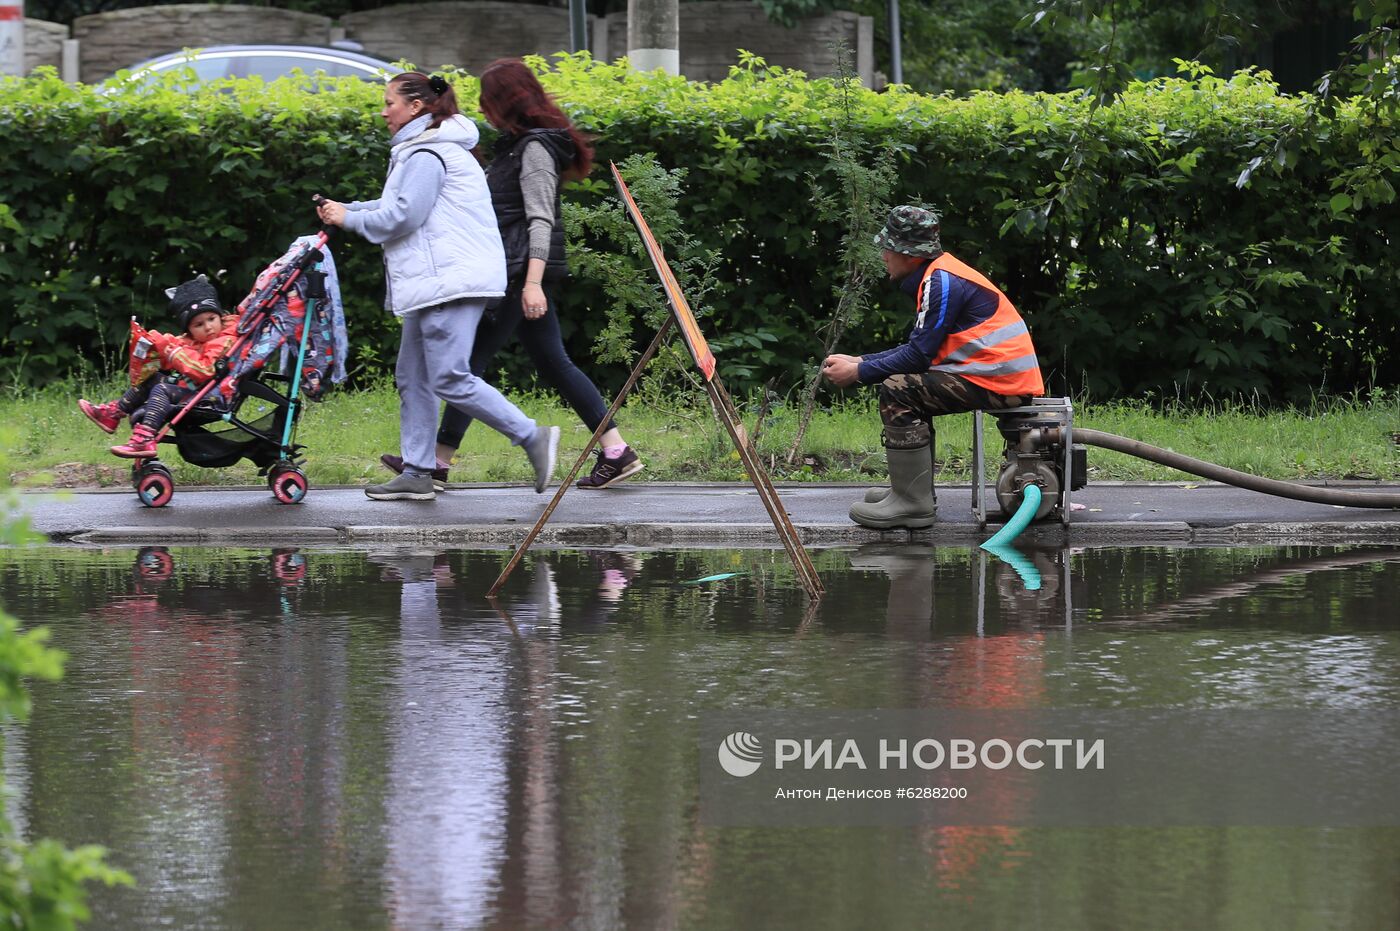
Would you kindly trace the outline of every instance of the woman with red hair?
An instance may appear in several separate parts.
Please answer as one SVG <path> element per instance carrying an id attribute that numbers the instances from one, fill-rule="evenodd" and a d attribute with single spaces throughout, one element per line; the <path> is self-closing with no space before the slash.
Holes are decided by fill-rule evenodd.
<path id="1" fill-rule="evenodd" d="M 500 59 L 490 64 L 481 74 L 480 110 L 500 132 L 485 174 L 508 265 L 506 292 L 492 315 L 481 322 L 470 361 L 471 372 L 485 373 L 497 353 L 517 332 L 538 373 L 558 390 L 591 432 L 597 430 L 608 410 L 596 386 L 566 354 L 557 314 L 557 296 L 568 273 L 559 189 L 564 182 L 588 176 L 594 149 L 545 91 L 534 73 L 520 59 Z M 641 470 L 644 466 L 613 423 L 600 438 L 599 457 L 590 475 L 576 483 L 582 488 L 605 488 Z M 445 483 L 450 465 L 472 418 L 450 405 L 444 413 L 438 435 L 434 481 Z M 403 469 L 401 457 L 384 454 L 380 461 L 395 473 Z"/>

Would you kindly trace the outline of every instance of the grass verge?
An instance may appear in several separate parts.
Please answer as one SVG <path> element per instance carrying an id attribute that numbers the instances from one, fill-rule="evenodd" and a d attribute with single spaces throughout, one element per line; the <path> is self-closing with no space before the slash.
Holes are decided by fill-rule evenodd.
<path id="1" fill-rule="evenodd" d="M 1198 410 L 1131 402 L 1088 403 L 1076 406 L 1076 425 L 1119 434 L 1254 474 L 1287 480 L 1346 479 L 1400 480 L 1400 395 L 1377 390 L 1368 398 L 1320 402 L 1307 409 L 1273 410 L 1220 404 Z M 79 396 L 106 400 L 119 394 L 121 384 L 59 384 L 36 390 L 11 389 L 0 397 L 0 422 L 9 425 L 11 481 L 23 487 L 84 487 L 124 485 L 129 479 L 129 463 L 112 456 L 107 448 L 127 435 L 125 426 L 113 438 L 103 434 L 76 409 Z M 872 391 L 815 414 L 800 457 L 790 466 L 784 457 L 796 429 L 796 411 L 781 406 L 769 412 L 759 433 L 758 450 L 777 481 L 866 481 L 884 476 L 885 463 Z M 297 439 L 306 446 L 306 470 L 313 485 L 368 484 L 386 477 L 377 457 L 398 450 L 398 398 L 391 386 L 332 394 L 323 402 L 308 406 Z M 640 453 L 647 466 L 633 481 L 743 481 L 742 466 L 727 436 L 706 407 L 638 398 L 631 400 L 618 419 L 626 438 Z M 528 468 L 524 455 L 491 429 L 473 426 L 450 477 L 459 482 L 511 482 L 527 480 Z M 563 427 L 560 469 L 568 469 L 590 434 L 553 394 L 517 391 L 511 396 L 532 418 Z M 943 482 L 970 480 L 971 414 L 938 419 L 937 448 Z M 1187 480 L 1191 476 L 1125 455 L 1090 448 L 1090 480 Z M 250 463 L 212 471 L 183 463 L 173 452 L 165 457 L 179 484 L 252 484 L 261 481 Z M 994 431 L 989 423 L 989 476 L 1000 464 Z M 751 432 L 755 429 L 752 413 L 744 419 Z"/>

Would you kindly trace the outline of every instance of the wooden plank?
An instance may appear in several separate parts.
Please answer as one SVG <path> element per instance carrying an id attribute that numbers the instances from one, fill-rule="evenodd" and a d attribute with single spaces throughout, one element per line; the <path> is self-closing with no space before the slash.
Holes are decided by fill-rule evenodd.
<path id="1" fill-rule="evenodd" d="M 744 429 L 740 418 L 716 373 L 716 361 L 667 261 L 615 164 L 610 164 L 612 173 L 627 212 L 635 225 L 663 286 L 672 312 L 634 368 L 629 378 L 568 476 L 487 593 L 488 599 L 496 596 L 547 522 L 606 427 L 673 325 L 678 325 L 691 356 L 705 378 L 706 389 L 717 417 L 725 427 L 795 569 L 799 582 L 811 600 L 819 600 L 824 593 L 824 586 Z"/>

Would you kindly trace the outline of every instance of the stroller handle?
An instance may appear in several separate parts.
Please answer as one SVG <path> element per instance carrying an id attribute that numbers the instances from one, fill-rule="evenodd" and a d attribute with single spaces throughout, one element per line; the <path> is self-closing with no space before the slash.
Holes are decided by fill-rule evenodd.
<path id="1" fill-rule="evenodd" d="M 323 223 L 320 228 L 321 234 L 325 237 L 319 245 L 324 245 L 329 236 L 335 231 L 335 227 Z M 315 193 L 312 197 L 313 205 L 318 209 L 329 200 L 319 193 Z"/>
<path id="2" fill-rule="evenodd" d="M 323 227 L 317 234 L 314 242 L 307 245 L 303 253 L 296 259 L 294 265 L 303 272 L 325 257 L 320 249 L 325 246 L 330 237 L 331 231 Z"/>
<path id="3" fill-rule="evenodd" d="M 244 319 L 239 322 L 238 329 L 240 336 L 251 331 L 261 324 L 265 312 L 282 296 L 287 294 L 299 277 L 324 257 L 321 248 L 326 245 L 330 234 L 328 230 L 322 229 L 311 242 L 303 244 L 299 251 L 267 285 L 251 299 Z"/>

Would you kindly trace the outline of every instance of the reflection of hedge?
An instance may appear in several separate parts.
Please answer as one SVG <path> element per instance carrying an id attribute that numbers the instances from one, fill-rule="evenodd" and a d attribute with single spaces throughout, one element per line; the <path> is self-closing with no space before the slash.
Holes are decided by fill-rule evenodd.
<path id="1" fill-rule="evenodd" d="M 1266 163 L 1241 190 L 1234 183 L 1249 159 L 1270 153 L 1278 130 L 1300 120 L 1301 104 L 1253 78 L 1143 84 L 1094 116 L 1077 199 L 1054 210 L 1041 230 L 1019 209 L 1060 171 L 1086 111 L 1072 96 L 980 95 L 966 100 L 858 92 L 855 122 L 866 144 L 893 143 L 904 159 L 898 200 L 922 199 L 945 212 L 944 245 L 1003 283 L 1028 319 L 1055 388 L 1087 387 L 1096 394 L 1260 391 L 1278 398 L 1400 382 L 1400 276 L 1392 256 L 1400 237 L 1400 209 L 1379 201 L 1400 174 L 1393 130 L 1352 107 L 1306 132 L 1305 156 L 1277 171 Z M 5 366 L 22 360 L 24 378 L 37 379 L 74 366 L 73 346 L 99 342 L 110 365 L 131 313 L 158 318 L 161 290 L 191 269 L 225 270 L 225 295 L 233 299 L 292 236 L 314 228 L 309 196 L 372 197 L 383 177 L 385 150 L 375 88 L 353 83 L 315 96 L 278 87 L 192 95 L 168 90 L 106 96 L 41 77 L 0 83 L 0 329 L 8 333 Z M 599 139 L 601 160 L 649 150 L 689 172 L 682 206 L 694 234 L 724 257 L 712 331 L 768 331 L 788 379 L 817 351 L 816 327 L 830 312 L 841 229 L 813 223 L 808 174 L 832 178 L 823 146 L 841 107 L 834 85 L 788 73 L 741 73 L 713 87 L 570 61 L 550 85 Z M 357 356 L 380 368 L 393 355 L 394 330 L 376 306 L 383 282 L 377 249 L 357 240 L 338 247 Z M 565 305 L 578 358 L 602 322 L 598 283 L 578 278 Z M 892 299 L 843 348 L 858 352 L 900 339 L 909 320 Z M 1351 205 L 1330 186 L 1339 171 L 1370 165 Z M 586 198 L 606 194 L 600 169 Z"/>

